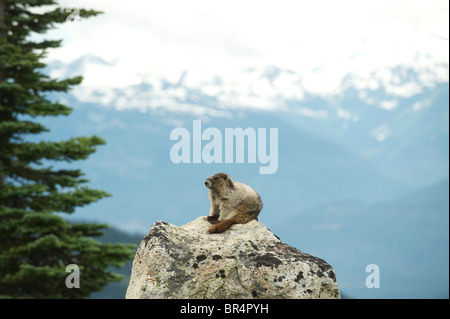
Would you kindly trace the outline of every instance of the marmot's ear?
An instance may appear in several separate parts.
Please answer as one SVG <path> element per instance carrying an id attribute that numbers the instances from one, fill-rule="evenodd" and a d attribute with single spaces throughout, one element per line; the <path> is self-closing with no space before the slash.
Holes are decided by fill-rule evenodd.
<path id="1" fill-rule="evenodd" d="M 227 180 L 227 175 L 225 175 L 223 176 L 224 180 Z"/>
<path id="2" fill-rule="evenodd" d="M 234 185 L 231 179 L 228 179 L 228 184 L 229 188 L 234 189 Z"/>

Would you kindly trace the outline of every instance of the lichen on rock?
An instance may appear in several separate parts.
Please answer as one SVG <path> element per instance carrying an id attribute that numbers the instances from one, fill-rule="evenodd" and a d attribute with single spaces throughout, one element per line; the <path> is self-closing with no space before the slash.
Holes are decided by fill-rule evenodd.
<path id="1" fill-rule="evenodd" d="M 148 299 L 153 298 L 341 298 L 333 268 L 322 259 L 304 253 L 295 248 L 284 243 L 261 223 L 255 220 L 244 225 L 236 224 L 222 234 L 207 234 L 210 224 L 202 216 L 195 220 L 179 227 L 160 221 L 155 223 L 138 247 L 133 263 L 132 272 L 126 298 Z"/>

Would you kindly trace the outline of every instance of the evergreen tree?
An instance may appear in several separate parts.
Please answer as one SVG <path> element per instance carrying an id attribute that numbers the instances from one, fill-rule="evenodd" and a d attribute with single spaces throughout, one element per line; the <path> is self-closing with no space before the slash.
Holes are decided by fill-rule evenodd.
<path id="1" fill-rule="evenodd" d="M 13 298 L 85 298 L 92 292 L 101 290 L 110 281 L 120 281 L 120 276 L 108 270 L 109 266 L 120 267 L 133 256 L 133 244 L 102 244 L 93 238 L 102 234 L 107 225 L 88 223 L 71 223 L 65 220 L 62 213 L 73 213 L 76 207 L 84 206 L 109 195 L 105 192 L 89 188 L 82 172 L 76 169 L 56 169 L 45 164 L 54 161 L 70 162 L 86 158 L 105 142 L 97 136 L 79 137 L 57 142 L 43 141 L 37 143 L 26 141 L 29 135 L 49 131 L 37 121 L 42 116 L 70 115 L 71 108 L 48 98 L 48 94 L 54 92 L 66 92 L 73 86 L 82 82 L 82 76 L 60 80 L 45 75 L 42 70 L 45 65 L 42 61 L 48 49 L 60 47 L 61 41 L 35 41 L 29 36 L 35 33 L 44 33 L 56 24 L 64 23 L 72 12 L 58 6 L 55 0 L 0 0 L 0 297 Z M 80 288 L 67 288 L 66 279 L 71 273 L 65 270 L 70 263 L 78 266 Z M 80 9 L 76 13 L 83 19 L 101 13 L 96 11 Z"/>

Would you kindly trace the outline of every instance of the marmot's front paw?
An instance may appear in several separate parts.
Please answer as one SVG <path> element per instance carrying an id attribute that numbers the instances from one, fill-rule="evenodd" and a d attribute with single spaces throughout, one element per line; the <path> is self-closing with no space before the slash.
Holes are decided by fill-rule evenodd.
<path id="1" fill-rule="evenodd" d="M 208 216 L 207 215 L 206 220 L 212 224 L 214 224 L 218 222 L 218 216 Z"/>

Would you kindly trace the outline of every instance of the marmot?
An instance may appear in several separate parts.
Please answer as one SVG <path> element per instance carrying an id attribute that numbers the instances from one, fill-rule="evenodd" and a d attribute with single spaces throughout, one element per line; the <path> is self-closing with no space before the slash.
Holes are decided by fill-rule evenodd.
<path id="1" fill-rule="evenodd" d="M 230 176 L 224 173 L 218 173 L 205 180 L 204 184 L 209 190 L 209 196 L 211 205 L 209 215 L 206 219 L 213 225 L 209 228 L 208 233 L 220 233 L 224 231 L 234 224 L 244 224 L 252 220 L 257 218 L 263 206 L 261 199 L 257 192 L 249 186 L 239 182 L 235 182 Z"/>

